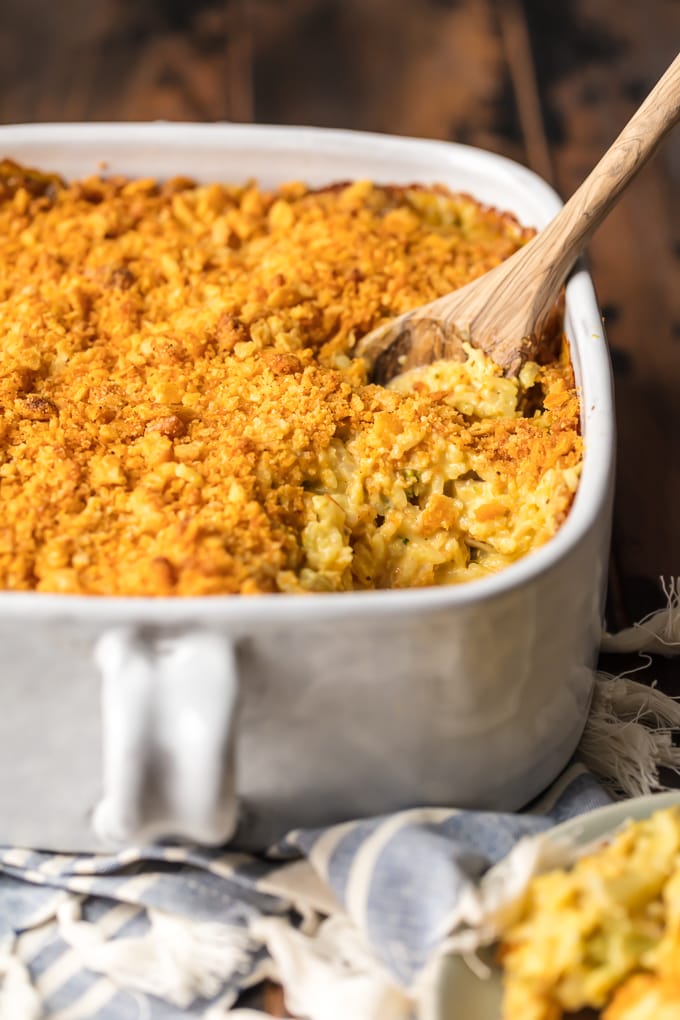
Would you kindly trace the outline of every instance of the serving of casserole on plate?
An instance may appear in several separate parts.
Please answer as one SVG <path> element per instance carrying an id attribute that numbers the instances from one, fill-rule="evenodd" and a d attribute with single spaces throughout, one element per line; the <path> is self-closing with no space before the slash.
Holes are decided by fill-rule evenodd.
<path id="1" fill-rule="evenodd" d="M 438 993 L 435 1009 L 437 1020 L 455 1020 L 461 1014 L 468 1020 L 586 1020 L 599 1015 L 604 1020 L 674 1020 L 680 1013 L 680 983 L 678 976 L 680 905 L 680 794 L 676 791 L 637 798 L 600 808 L 555 827 L 544 835 L 568 850 L 575 862 L 571 868 L 554 869 L 532 879 L 490 960 L 492 966 L 486 977 L 476 976 L 459 956 L 443 958 L 437 983 Z"/>
<path id="2" fill-rule="evenodd" d="M 515 809 L 561 770 L 578 740 L 587 714 L 600 629 L 611 506 L 613 431 L 608 357 L 589 278 L 579 270 L 566 288 L 566 345 L 557 343 L 513 381 L 471 348 L 465 362 L 434 366 L 384 389 L 366 384 L 362 362 L 351 358 L 353 342 L 384 319 L 456 286 L 511 253 L 554 214 L 560 203 L 547 186 L 525 169 L 481 151 L 448 144 L 310 129 L 156 124 L 7 127 L 0 129 L 3 241 L 1 325 L 3 331 L 0 598 L 4 713 L 0 721 L 0 835 L 6 842 L 84 849 L 164 836 L 261 846 L 286 829 L 423 803 Z"/>

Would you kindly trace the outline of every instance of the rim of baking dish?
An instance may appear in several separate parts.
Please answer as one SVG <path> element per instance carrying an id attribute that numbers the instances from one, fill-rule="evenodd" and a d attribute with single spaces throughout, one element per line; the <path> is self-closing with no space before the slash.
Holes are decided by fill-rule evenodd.
<path id="1" fill-rule="evenodd" d="M 579 265 L 568 282 L 565 321 L 580 398 L 585 450 L 581 478 L 570 513 L 555 537 L 498 573 L 452 586 L 301 594 L 181 596 L 121 596 L 62 594 L 30 591 L 0 591 L 0 612 L 5 618 L 30 616 L 33 620 L 78 618 L 105 623 L 115 622 L 171 626 L 223 624 L 231 628 L 254 624 L 274 624 L 303 619 L 306 623 L 361 615 L 420 613 L 490 600 L 529 583 L 569 555 L 608 509 L 613 475 L 615 435 L 611 366 L 605 335 L 591 278 Z M 175 144 L 194 153 L 197 144 L 215 158 L 228 140 L 231 146 L 249 145 L 262 154 L 289 149 L 292 142 L 308 152 L 324 151 L 351 160 L 377 155 L 401 169 L 413 167 L 414 179 L 423 178 L 422 169 L 429 155 L 435 165 L 448 157 L 452 166 L 464 166 L 469 175 L 479 169 L 481 178 L 491 174 L 497 183 L 532 200 L 541 226 L 557 212 L 562 203 L 556 192 L 534 172 L 505 157 L 458 143 L 345 130 L 289 126 L 173 123 L 163 121 L 147 123 L 20 124 L 0 126 L 0 156 L 16 156 L 12 148 L 39 143 L 55 152 L 55 166 L 67 147 L 99 145 L 110 153 L 136 143 L 141 155 L 153 146 Z"/>

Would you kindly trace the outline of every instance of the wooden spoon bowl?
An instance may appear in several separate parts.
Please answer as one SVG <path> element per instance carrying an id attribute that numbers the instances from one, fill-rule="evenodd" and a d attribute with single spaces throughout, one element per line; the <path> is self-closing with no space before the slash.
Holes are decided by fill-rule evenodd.
<path id="1" fill-rule="evenodd" d="M 485 351 L 509 376 L 516 376 L 527 359 L 534 357 L 544 335 L 566 277 L 591 236 L 624 191 L 680 117 L 680 55 L 678 56 L 582 185 L 549 224 L 514 255 L 478 279 L 453 292 L 386 322 L 359 341 L 353 355 L 367 360 L 371 380 L 383 384 L 404 371 L 440 359 L 465 360 L 464 341 Z"/>

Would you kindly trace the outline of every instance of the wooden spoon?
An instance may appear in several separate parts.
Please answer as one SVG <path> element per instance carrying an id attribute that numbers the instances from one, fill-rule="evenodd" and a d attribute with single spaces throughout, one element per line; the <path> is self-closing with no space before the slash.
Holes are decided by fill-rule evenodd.
<path id="1" fill-rule="evenodd" d="M 507 260 L 464 287 L 385 323 L 360 340 L 353 355 L 367 360 L 372 381 L 383 384 L 409 368 L 424 365 L 441 358 L 464 360 L 463 340 L 485 351 L 509 376 L 517 375 L 523 363 L 535 354 L 568 273 L 599 223 L 605 218 L 629 182 L 633 179 L 680 117 L 680 58 L 679 54 L 595 168 L 561 210 L 543 230 Z"/>

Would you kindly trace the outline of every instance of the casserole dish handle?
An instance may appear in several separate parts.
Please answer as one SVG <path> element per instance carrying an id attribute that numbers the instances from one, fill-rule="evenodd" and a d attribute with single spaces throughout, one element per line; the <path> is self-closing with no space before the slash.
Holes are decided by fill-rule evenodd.
<path id="1" fill-rule="evenodd" d="M 103 845 L 146 844 L 166 837 L 216 846 L 227 841 L 236 830 L 238 811 L 235 789 L 233 739 L 238 686 L 234 645 L 226 635 L 202 630 L 173 633 L 122 627 L 108 630 L 98 640 L 94 653 L 102 676 L 101 704 L 103 759 L 103 795 L 93 814 L 93 829 Z"/>

